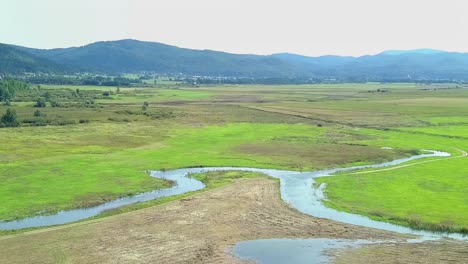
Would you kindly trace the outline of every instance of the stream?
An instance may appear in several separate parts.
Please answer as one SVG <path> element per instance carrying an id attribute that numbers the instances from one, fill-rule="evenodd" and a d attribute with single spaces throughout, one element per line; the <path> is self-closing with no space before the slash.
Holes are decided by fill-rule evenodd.
<path id="1" fill-rule="evenodd" d="M 303 172 L 269 169 L 234 167 L 212 167 L 179 169 L 168 171 L 152 171 L 150 176 L 175 181 L 175 185 L 169 188 L 151 191 L 132 196 L 121 198 L 92 207 L 63 211 L 50 215 L 37 216 L 11 221 L 0 221 L 0 230 L 12 230 L 25 228 L 58 225 L 78 221 L 95 216 L 105 211 L 132 204 L 204 189 L 204 183 L 186 176 L 190 173 L 196 173 L 214 171 L 226 171 L 231 170 L 259 172 L 280 179 L 280 185 L 281 197 L 287 204 L 303 213 L 313 216 L 350 224 L 407 234 L 416 235 L 420 238 L 408 242 L 415 242 L 448 238 L 463 240 L 468 238 L 462 234 L 418 230 L 385 222 L 376 221 L 361 215 L 338 211 L 327 207 L 321 202 L 324 197 L 323 191 L 326 186 L 322 185 L 318 188 L 314 188 L 314 179 L 318 177 L 330 176 L 335 173 L 370 168 L 379 168 L 396 165 L 418 159 L 432 157 L 448 157 L 449 153 L 437 151 L 426 151 L 426 153 L 377 164 L 332 169 L 309 172 Z M 279 238 L 273 239 L 246 241 L 240 242 L 233 249 L 234 253 L 242 259 L 254 260 L 263 263 L 280 263 L 281 256 L 290 261 L 297 257 L 297 261 L 288 263 L 322 263 L 326 261 L 326 256 L 321 253 L 325 249 L 366 244 L 372 242 L 359 240 L 307 239 L 300 239 L 296 240 Z M 279 256 L 277 247 L 289 249 L 280 252 L 292 252 Z M 317 250 L 303 250 L 308 248 L 314 248 Z"/>

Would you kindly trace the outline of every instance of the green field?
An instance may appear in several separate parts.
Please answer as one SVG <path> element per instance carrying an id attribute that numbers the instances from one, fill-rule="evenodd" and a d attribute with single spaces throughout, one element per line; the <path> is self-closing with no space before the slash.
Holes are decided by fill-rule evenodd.
<path id="1" fill-rule="evenodd" d="M 375 143 L 396 146 L 412 145 L 420 148 L 446 150 L 454 155 L 450 158 L 433 158 L 431 162 L 414 161 L 409 163 L 414 165 L 395 169 L 365 170 L 357 173 L 350 173 L 333 177 L 316 179 L 318 183 L 326 183 L 327 205 L 338 209 L 367 215 L 375 219 L 389 221 L 417 228 L 467 232 L 468 222 L 468 195 L 467 191 L 468 159 L 464 158 L 461 152 L 448 146 L 455 146 L 461 149 L 468 149 L 468 139 L 446 138 L 447 127 L 440 127 L 435 130 L 431 127 L 427 130 L 439 133 L 423 134 L 409 132 L 391 131 L 385 133 L 386 138 Z M 425 129 L 416 128 L 412 131 L 421 132 Z"/>
<path id="2" fill-rule="evenodd" d="M 17 95 L 11 106 L 0 106 L 0 113 L 4 113 L 8 107 L 15 109 L 22 124 L 17 128 L 0 128 L 0 136 L 3 140 L 0 150 L 0 179 L 4 183 L 0 187 L 0 219 L 8 220 L 97 204 L 118 197 L 169 186 L 171 183 L 149 177 L 146 170 L 169 169 L 194 166 L 243 166 L 287 169 L 301 171 L 380 162 L 414 154 L 424 149 L 442 150 L 461 155 L 454 147 L 467 150 L 468 144 L 468 90 L 452 84 L 425 85 L 413 84 L 371 84 L 296 85 L 273 86 L 257 85 L 236 85 L 230 86 L 127 88 L 82 86 L 43 86 Z M 320 179 L 327 184 L 328 205 L 343 210 L 356 212 L 378 218 L 424 228 L 464 231 L 468 226 L 468 204 L 466 158 L 436 161 L 393 170 L 352 175 L 345 175 Z M 35 99 L 46 94 L 52 97 L 45 108 L 34 107 Z M 148 107 L 144 110 L 142 102 L 148 102 Z M 32 114 L 39 109 L 42 116 Z M 58 103 L 56 107 L 51 107 L 54 100 Z M 382 147 L 393 147 L 383 151 Z"/>

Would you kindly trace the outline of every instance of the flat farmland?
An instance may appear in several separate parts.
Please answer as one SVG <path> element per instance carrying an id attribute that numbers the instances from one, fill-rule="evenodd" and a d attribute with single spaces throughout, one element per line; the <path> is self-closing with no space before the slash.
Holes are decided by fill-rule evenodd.
<path id="1" fill-rule="evenodd" d="M 0 188 L 0 220 L 11 220 L 89 206 L 151 190 L 170 187 L 172 182 L 147 176 L 149 170 L 167 170 L 190 167 L 219 166 L 250 167 L 304 171 L 378 163 L 422 153 L 427 149 L 452 153 L 451 158 L 429 158 L 427 163 L 409 162 L 410 166 L 379 171 L 365 170 L 358 173 L 317 179 L 317 183 L 326 183 L 327 206 L 344 211 L 365 215 L 374 219 L 430 230 L 466 232 L 468 226 L 466 182 L 468 175 L 465 169 L 467 160 L 463 154 L 468 148 L 466 133 L 468 126 L 468 89 L 462 85 L 446 84 L 429 85 L 368 83 L 364 84 L 292 85 L 172 86 L 129 88 L 105 87 L 46 86 L 19 94 L 10 106 L 0 106 L 1 114 L 8 108 L 16 110 L 21 127 L 0 129 L 3 142 L 0 152 L 0 178 L 4 183 Z M 66 251 L 62 232 L 71 232 L 73 241 L 82 235 L 91 241 L 102 241 L 101 233 L 92 232 L 96 225 L 106 225 L 106 230 L 122 225 L 132 212 L 140 218 L 143 211 L 158 215 L 160 210 L 171 210 L 176 218 L 188 225 L 179 236 L 193 236 L 188 229 L 196 229 L 197 222 L 188 222 L 188 216 L 181 215 L 180 205 L 193 203 L 183 197 L 143 203 L 108 212 L 91 220 L 56 229 L 3 231 L 2 247 L 5 251 L 25 249 L 21 245 L 38 249 L 31 255 L 45 263 L 56 258 L 60 260 L 88 261 L 77 248 Z M 225 250 L 239 240 L 275 237 L 391 238 L 401 239 L 399 235 L 367 229 L 362 236 L 353 226 L 319 220 L 309 216 L 296 215 L 302 224 L 298 229 L 255 232 L 251 235 L 233 235 L 226 240 L 203 235 L 204 242 L 213 239 L 213 244 L 182 256 L 180 261 L 238 261 L 224 255 Z M 234 195 L 232 186 L 253 194 L 259 208 L 274 201 L 279 218 L 286 218 L 297 213 L 280 202 L 276 182 L 268 179 L 241 179 L 250 176 L 240 175 L 234 180 L 224 180 L 207 189 L 220 197 Z M 225 218 L 219 220 L 215 214 L 209 217 L 215 231 L 217 222 L 241 224 L 239 219 L 235 220 L 233 214 L 252 214 L 250 206 L 225 211 Z M 193 205 L 194 210 L 214 210 L 220 205 L 231 209 L 232 204 L 221 205 L 207 194 L 202 204 Z M 118 247 L 109 240 L 105 243 L 107 250 L 99 258 L 92 252 L 94 258 L 108 263 Z M 142 247 L 121 256 L 121 262 L 127 262 L 148 248 Z M 36 98 L 47 93 L 51 98 L 45 107 L 34 107 Z M 283 223 L 259 221 L 255 228 L 261 230 Z M 142 221 L 135 224 L 144 230 L 134 236 L 139 239 L 146 228 L 161 228 L 147 225 Z M 169 244 L 174 243 L 174 237 L 166 236 L 157 239 Z M 435 244 L 427 244 L 421 252 L 435 251 Z M 313 233 L 300 233 L 300 229 L 309 224 Z M 44 239 L 50 241 L 50 249 L 38 245 Z M 2 254 L 2 261 L 10 261 L 12 255 Z M 258 189 L 268 185 L 269 195 Z M 170 251 L 161 247 L 157 252 L 165 252 L 171 256 Z M 369 258 L 369 253 L 362 252 L 361 258 Z M 151 260 L 164 254 L 146 256 Z"/>

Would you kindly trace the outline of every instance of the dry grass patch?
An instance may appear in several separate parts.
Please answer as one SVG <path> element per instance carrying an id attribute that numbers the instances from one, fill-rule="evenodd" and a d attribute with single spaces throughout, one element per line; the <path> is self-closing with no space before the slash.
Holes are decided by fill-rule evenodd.
<path id="1" fill-rule="evenodd" d="M 394 159 L 401 156 L 413 154 L 412 151 L 394 150 L 382 150 L 381 148 L 358 145 L 342 144 L 311 144 L 304 140 L 300 140 L 295 144 L 281 142 L 253 143 L 243 144 L 234 148 L 235 151 L 242 153 L 269 157 L 275 160 L 279 164 L 285 166 L 293 164 L 298 168 L 303 168 L 307 166 L 311 166 L 315 168 L 328 168 L 336 166 L 334 165 L 354 164 L 369 163 L 369 161 L 377 163 Z"/>

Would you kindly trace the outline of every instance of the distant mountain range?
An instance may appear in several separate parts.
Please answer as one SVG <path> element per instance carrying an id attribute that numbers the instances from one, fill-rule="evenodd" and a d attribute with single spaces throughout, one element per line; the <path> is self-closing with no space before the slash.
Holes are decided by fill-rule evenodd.
<path id="1" fill-rule="evenodd" d="M 197 50 L 181 48 L 160 43 L 131 40 L 97 42 L 85 46 L 50 50 L 36 49 L 10 45 L 0 44 L 0 73 L 7 74 L 16 74 L 26 72 L 53 72 L 57 73 L 72 72 L 119 73 L 151 72 L 165 74 L 183 74 L 187 75 L 263 78 L 273 77 L 278 78 L 309 78 L 368 81 L 433 80 L 468 80 L 468 53 L 447 52 L 439 50 L 425 49 L 402 51 L 396 50 L 386 51 L 376 55 L 370 55 L 358 57 L 332 56 L 309 57 L 295 54 L 284 53 L 265 56 L 261 55 L 233 54 L 209 50 Z"/>
<path id="2" fill-rule="evenodd" d="M 400 55 L 413 53 L 414 54 L 424 54 L 428 55 L 435 54 L 446 53 L 446 51 L 433 49 L 416 49 L 412 50 L 391 50 L 385 51 L 379 54 L 386 55 Z"/>

